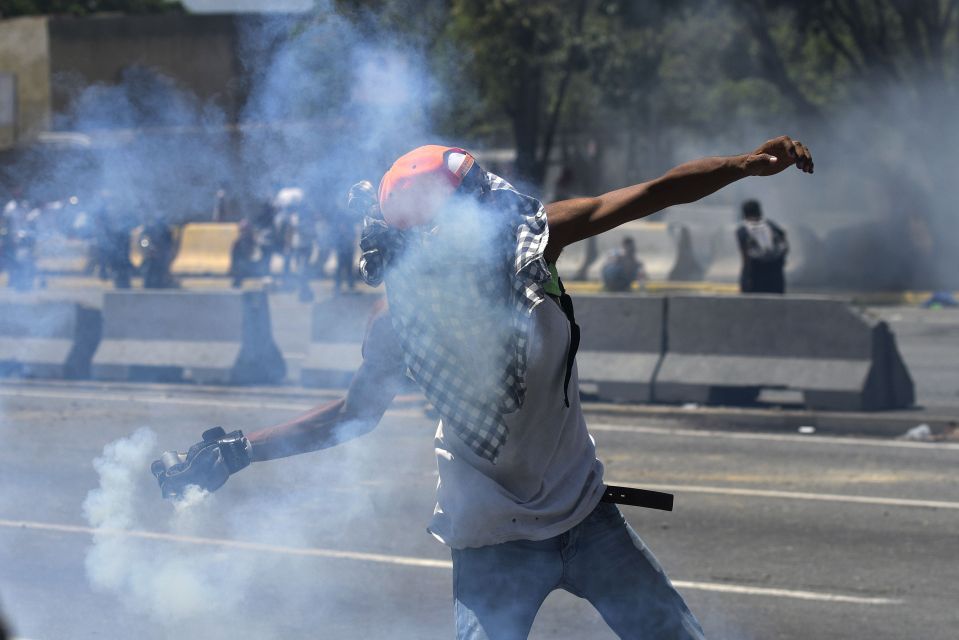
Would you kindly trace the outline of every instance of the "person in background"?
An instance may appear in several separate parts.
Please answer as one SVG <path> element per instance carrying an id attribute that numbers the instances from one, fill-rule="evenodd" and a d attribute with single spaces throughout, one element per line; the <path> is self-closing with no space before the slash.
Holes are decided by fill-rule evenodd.
<path id="1" fill-rule="evenodd" d="M 176 288 L 180 285 L 171 273 L 171 266 L 177 251 L 176 240 L 173 227 L 165 220 L 162 214 L 150 213 L 147 218 L 139 235 L 138 242 L 143 259 L 141 270 L 143 277 L 143 288 L 150 289 Z"/>
<path id="2" fill-rule="evenodd" d="M 784 267 L 789 247 L 785 231 L 772 221 L 763 218 L 760 202 L 754 200 L 747 200 L 742 205 L 743 222 L 736 229 L 737 240 L 742 258 L 742 268 L 740 280 L 740 293 L 770 293 L 781 294 L 785 293 Z"/>
<path id="3" fill-rule="evenodd" d="M 127 205 L 120 202 L 110 194 L 106 194 L 103 199 L 100 217 L 104 257 L 109 273 L 113 277 L 115 289 L 130 289 L 134 267 L 130 260 L 130 254 L 131 234 L 136 225 L 132 214 L 128 213 Z"/>
<path id="4" fill-rule="evenodd" d="M 215 194 L 214 204 L 211 218 L 213 222 L 231 222 L 240 220 L 239 212 L 239 208 L 236 201 L 230 194 L 230 186 L 226 181 L 220 183 L 219 187 Z"/>
<path id="5" fill-rule="evenodd" d="M 315 208 L 304 203 L 293 214 L 291 218 L 291 229 L 290 250 L 292 254 L 292 270 L 297 284 L 298 298 L 301 302 L 311 302 L 314 298 L 310 283 L 313 272 L 312 259 L 317 242 L 317 213 Z"/>
<path id="6" fill-rule="evenodd" d="M 298 213 L 302 208 L 304 200 L 304 191 L 297 187 L 285 187 L 278 190 L 273 200 L 275 236 L 276 251 L 282 256 L 282 274 L 281 283 L 284 288 L 289 287 L 294 266 L 294 238 L 298 221 Z"/>
<path id="7" fill-rule="evenodd" d="M 269 198 L 260 206 L 258 214 L 254 215 L 251 220 L 253 232 L 259 256 L 258 275 L 265 278 L 270 277 L 272 257 L 277 248 L 277 235 L 275 227 L 276 210 L 273 205 L 273 199 Z"/>
<path id="8" fill-rule="evenodd" d="M 255 277 L 258 271 L 259 263 L 259 254 L 253 224 L 249 219 L 242 219 L 238 226 L 238 236 L 231 247 L 231 256 L 229 274 L 231 278 L 231 288 L 242 288 L 244 279 Z"/>
<path id="9" fill-rule="evenodd" d="M 109 234 L 107 216 L 111 194 L 106 190 L 102 190 L 88 213 L 90 220 L 90 249 L 88 267 L 90 273 L 94 274 L 101 280 L 106 281 L 110 278 L 109 245 Z"/>
<path id="10" fill-rule="evenodd" d="M 36 249 L 40 209 L 33 206 L 28 199 L 11 199 L 0 213 L 0 271 L 5 269 L 8 273 L 8 286 L 21 291 L 27 291 L 33 289 L 38 272 L 36 257 Z"/>
<path id="11" fill-rule="evenodd" d="M 339 293 L 344 283 L 349 291 L 353 291 L 355 287 L 355 276 L 354 259 L 357 242 L 356 233 L 356 221 L 349 211 L 338 211 L 334 216 L 331 222 L 332 239 L 336 255 L 336 266 L 334 286 L 334 293 Z"/>
<path id="12" fill-rule="evenodd" d="M 623 237 L 621 248 L 610 251 L 602 267 L 602 278 L 604 290 L 612 292 L 630 291 L 633 281 L 644 281 L 646 276 L 642 262 L 636 256 L 635 242 L 631 236 Z"/>

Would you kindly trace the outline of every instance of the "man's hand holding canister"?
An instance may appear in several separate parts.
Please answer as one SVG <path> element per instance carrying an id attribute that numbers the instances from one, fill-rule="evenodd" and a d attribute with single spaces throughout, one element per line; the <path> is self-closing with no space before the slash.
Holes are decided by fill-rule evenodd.
<path id="1" fill-rule="evenodd" d="M 201 441 L 195 444 L 185 453 L 170 451 L 164 452 L 160 458 L 152 463 L 151 470 L 157 479 L 163 498 L 178 498 L 183 496 L 189 486 L 193 485 L 207 491 L 214 491 L 222 486 L 232 474 L 248 466 L 253 460 L 252 445 L 239 429 L 227 434 L 222 427 L 215 427 L 203 432 Z"/>

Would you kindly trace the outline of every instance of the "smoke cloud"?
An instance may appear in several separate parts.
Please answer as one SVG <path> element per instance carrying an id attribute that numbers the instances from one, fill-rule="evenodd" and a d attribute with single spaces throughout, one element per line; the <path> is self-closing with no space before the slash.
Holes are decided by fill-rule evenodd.
<path id="1" fill-rule="evenodd" d="M 261 463 L 243 472 L 246 477 L 231 479 L 225 496 L 194 488 L 176 502 L 163 501 L 148 466 L 159 454 L 156 432 L 144 426 L 128 436 L 109 443 L 93 463 L 100 485 L 89 492 L 82 508 L 89 526 L 98 529 L 85 556 L 86 575 L 93 589 L 116 598 L 128 610 L 161 629 L 166 637 L 253 638 L 282 636 L 286 629 L 324 619 L 326 611 L 337 612 L 331 618 L 342 619 L 340 608 L 342 572 L 318 560 L 305 561 L 300 557 L 216 544 L 216 540 L 266 544 L 275 547 L 309 548 L 322 541 L 322 546 L 356 550 L 355 527 L 368 528 L 377 516 L 372 502 L 329 491 L 329 486 L 357 486 L 369 479 L 376 464 L 368 447 L 345 445 L 338 448 L 335 458 L 327 455 L 319 465 L 316 459 L 280 460 L 280 476 L 270 464 Z M 417 622 L 397 620 L 397 629 Z M 265 474 L 269 491 L 258 488 Z M 212 542 L 197 544 L 197 537 Z"/>
<path id="2" fill-rule="evenodd" d="M 128 437 L 109 443 L 94 463 L 101 485 L 89 493 L 83 505 L 84 515 L 91 527 L 104 530 L 94 535 L 94 543 L 86 557 L 86 568 L 90 582 L 95 589 L 114 594 L 130 608 L 158 622 L 176 623 L 235 606 L 250 578 L 250 562 L 231 562 L 230 554 L 182 546 L 157 549 L 157 542 L 123 535 L 142 526 L 146 519 L 140 511 L 147 505 L 157 506 L 157 493 L 146 470 L 156 453 L 156 434 L 147 428 L 141 428 Z M 168 525 L 168 534 L 193 535 L 208 515 L 214 496 L 193 486 L 181 500 L 175 503 Z"/>
<path id="3" fill-rule="evenodd" d="M 774 135 L 790 134 L 811 148 L 816 162 L 816 174 L 808 177 L 792 170 L 769 180 L 747 179 L 706 200 L 735 210 L 747 198 L 760 198 L 766 214 L 784 225 L 794 241 L 804 234 L 802 287 L 824 290 L 839 289 L 845 291 L 959 288 L 959 229 L 956 204 L 959 195 L 949 151 L 959 142 L 959 122 L 953 115 L 954 91 L 946 79 L 931 77 L 919 62 L 912 63 L 906 54 L 899 59 L 901 82 L 881 75 L 830 89 L 843 98 L 831 94 L 820 118 L 797 112 L 775 87 L 753 77 L 742 79 L 722 66 L 732 50 L 744 66 L 749 55 L 738 40 L 708 43 L 703 34 L 715 28 L 710 21 L 725 21 L 727 35 L 734 33 L 733 11 L 719 3 L 703 3 L 704 10 L 677 25 L 666 50 L 672 55 L 690 56 L 689 74 L 701 74 L 695 81 L 671 69 L 676 84 L 658 88 L 673 100 L 697 99 L 716 106 L 701 122 L 683 123 L 661 109 L 655 127 L 625 117 L 621 137 L 629 131 L 647 143 L 640 156 L 650 166 L 665 155 L 669 164 L 700 156 L 747 152 Z M 703 243 L 703 235 L 717 229 L 694 228 L 694 243 Z M 652 178 L 662 165 L 644 175 L 626 177 L 626 181 Z M 622 145 L 612 144 L 612 157 L 621 158 Z M 683 224 L 682 213 L 667 218 Z M 815 78 L 800 78 L 808 87 Z M 652 98 L 651 109 L 662 106 Z M 789 261 L 800 261 L 798 252 Z"/>
<path id="4" fill-rule="evenodd" d="M 237 123 L 215 100 L 199 98 L 152 68 L 130 67 L 111 85 L 81 86 L 68 77 L 56 80 L 73 93 L 69 111 L 54 115 L 57 128 L 86 135 L 92 144 L 77 154 L 53 148 L 42 152 L 33 165 L 14 166 L 8 176 L 38 201 L 78 194 L 81 208 L 106 202 L 133 227 L 150 214 L 174 223 L 208 215 L 218 183 L 229 182 L 234 190 L 262 203 L 283 186 L 302 187 L 310 204 L 340 214 L 349 185 L 364 178 L 376 181 L 394 158 L 411 147 L 445 141 L 432 130 L 431 105 L 448 98 L 430 73 L 421 51 L 388 37 L 369 37 L 329 9 L 312 16 L 244 17 L 238 24 L 240 62 L 249 83 Z M 322 467 L 283 460 L 282 491 L 266 495 L 238 490 L 233 479 L 230 499 L 197 491 L 172 505 L 162 500 L 148 466 L 159 455 L 156 432 L 146 427 L 107 445 L 93 464 L 100 481 L 82 504 L 84 518 L 97 532 L 84 560 L 89 585 L 176 636 L 220 638 L 277 637 L 306 611 L 316 617 L 342 597 L 332 577 L 318 573 L 315 565 L 280 556 L 129 534 L 144 531 L 180 536 L 216 537 L 288 546 L 311 546 L 320 535 L 325 543 L 351 549 L 357 545 L 351 525 L 374 520 L 373 502 L 327 494 L 317 487 L 369 480 L 377 465 L 363 447 L 342 446 Z M 395 637 L 422 637 L 416 620 L 403 620 L 398 612 Z M 270 594 L 268 605 L 251 601 L 253 591 Z M 462 240 L 472 227 L 461 227 L 456 252 L 466 251 Z M 484 243 L 472 252 L 492 250 L 493 243 L 480 234 Z M 259 465 L 244 474 L 271 474 Z"/>

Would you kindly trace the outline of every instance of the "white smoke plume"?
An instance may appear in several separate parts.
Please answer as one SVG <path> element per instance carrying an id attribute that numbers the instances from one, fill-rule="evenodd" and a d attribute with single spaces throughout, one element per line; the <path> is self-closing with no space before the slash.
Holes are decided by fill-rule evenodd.
<path id="1" fill-rule="evenodd" d="M 367 529 L 377 520 L 373 502 L 324 489 L 336 485 L 359 486 L 369 475 L 377 454 L 360 442 L 339 446 L 335 456 L 322 452 L 302 457 L 255 465 L 227 483 L 226 496 L 195 489 L 176 501 L 161 500 L 159 488 L 149 470 L 150 462 L 161 454 L 156 433 L 148 428 L 141 428 L 130 435 L 111 442 L 92 463 L 100 481 L 82 504 L 87 524 L 97 530 L 85 558 L 86 578 L 94 590 L 114 598 L 136 619 L 140 618 L 167 637 L 244 638 L 280 637 L 288 629 L 307 620 L 343 619 L 337 599 L 342 597 L 341 573 L 329 573 L 326 564 L 264 549 L 238 548 L 234 542 L 258 544 L 271 548 L 303 548 L 317 545 L 356 549 L 355 527 Z M 397 620 L 397 628 L 403 624 L 416 626 L 419 622 Z M 389 487 L 387 492 L 402 491 L 402 487 Z"/>
<path id="2" fill-rule="evenodd" d="M 234 606 L 249 576 L 247 563 L 230 562 L 229 554 L 217 552 L 210 548 L 175 545 L 130 536 L 125 533 L 138 530 L 144 521 L 142 506 L 148 504 L 157 505 L 157 491 L 146 470 L 156 453 L 156 435 L 151 429 L 141 428 L 130 436 L 108 444 L 94 463 L 100 481 L 98 488 L 90 491 L 83 505 L 84 514 L 90 526 L 102 530 L 94 535 L 94 542 L 85 559 L 89 581 L 98 590 L 113 593 L 130 608 L 161 622 L 178 622 Z M 212 502 L 213 495 L 193 486 L 183 498 L 175 503 L 168 524 L 168 533 L 186 535 L 194 533 Z"/>

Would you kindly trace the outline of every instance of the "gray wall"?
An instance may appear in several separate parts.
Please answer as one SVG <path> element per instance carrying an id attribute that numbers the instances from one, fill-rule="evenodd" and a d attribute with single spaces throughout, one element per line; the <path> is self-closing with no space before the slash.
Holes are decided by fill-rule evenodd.
<path id="1" fill-rule="evenodd" d="M 50 73 L 48 49 L 47 19 L 42 16 L 0 20 L 0 72 L 11 73 L 16 76 L 17 88 L 17 127 L 0 127 L 0 149 L 10 148 L 19 140 L 31 139 L 38 132 L 48 128 L 50 113 Z"/>
<path id="2" fill-rule="evenodd" d="M 93 84 L 116 84 L 126 69 L 136 66 L 146 67 L 174 80 L 180 88 L 188 90 L 205 101 L 213 99 L 225 110 L 231 122 L 235 122 L 241 100 L 240 70 L 237 58 L 237 36 L 234 15 L 154 15 L 150 16 L 118 16 L 79 18 L 57 17 L 49 20 L 50 69 L 53 83 L 52 106 L 55 112 L 66 112 L 77 89 Z"/>

